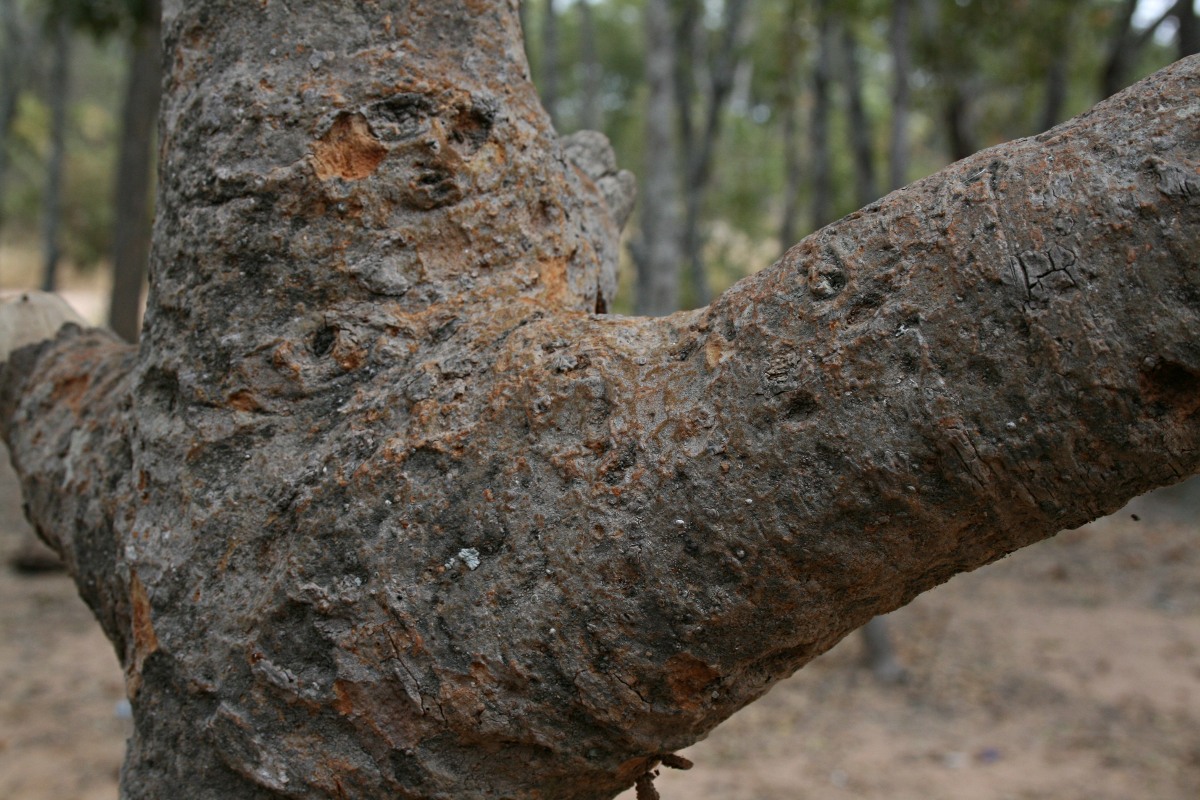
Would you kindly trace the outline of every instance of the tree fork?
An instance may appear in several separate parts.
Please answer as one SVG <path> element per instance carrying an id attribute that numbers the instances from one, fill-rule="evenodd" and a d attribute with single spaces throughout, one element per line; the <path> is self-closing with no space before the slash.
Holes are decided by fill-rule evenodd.
<path id="1" fill-rule="evenodd" d="M 276 3 L 194 2 L 167 23 L 163 170 L 145 335 L 136 349 L 106 333 L 67 326 L 54 341 L 13 351 L 3 374 L 0 415 L 35 526 L 61 554 L 122 659 L 136 724 L 122 778 L 122 797 L 265 798 L 610 798 L 870 618 L 961 572 L 1119 507 L 1127 498 L 1200 469 L 1200 172 L 1200 58 L 1181 62 L 1048 133 L 982 152 L 818 232 L 704 309 L 651 320 L 593 314 L 614 291 L 617 219 L 604 196 L 618 179 L 603 153 L 586 173 L 566 158 L 527 79 L 514 2 L 326 3 L 310 20 Z"/>

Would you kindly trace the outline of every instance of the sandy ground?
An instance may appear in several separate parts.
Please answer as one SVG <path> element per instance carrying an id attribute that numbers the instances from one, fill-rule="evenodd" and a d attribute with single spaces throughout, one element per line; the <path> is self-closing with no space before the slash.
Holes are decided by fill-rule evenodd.
<path id="1" fill-rule="evenodd" d="M 1023 551 L 989 568 L 955 579 L 891 616 L 893 630 L 911 678 L 903 687 L 881 687 L 859 665 L 861 643 L 854 635 L 684 753 L 696 762 L 695 770 L 665 773 L 656 783 L 665 800 L 786 800 L 853 798 L 945 800 L 1098 800 L 1140 798 L 1195 800 L 1200 794 L 1200 510 L 1200 488 L 1137 501 L 1124 512 Z M 128 722 L 116 713 L 124 685 L 113 652 L 64 575 L 22 577 L 0 566 L 0 798 L 7 800 L 114 800 Z M 17 548 L 24 524 L 5 452 L 0 477 L 0 556 Z"/>

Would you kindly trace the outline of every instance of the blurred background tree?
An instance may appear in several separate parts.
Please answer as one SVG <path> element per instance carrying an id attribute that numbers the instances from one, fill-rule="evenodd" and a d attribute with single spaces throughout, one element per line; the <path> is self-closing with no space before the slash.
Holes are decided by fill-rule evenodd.
<path id="1" fill-rule="evenodd" d="M 660 313 L 704 303 L 749 271 L 763 267 L 813 228 L 868 203 L 882 192 L 925 175 L 977 149 L 1041 131 L 1198 47 L 1197 0 L 743 0 L 527 0 L 522 10 L 531 69 L 561 134 L 597 127 L 612 139 L 620 162 L 640 176 L 640 208 L 631 225 L 618 312 Z M 18 288 L 100 275 L 112 290 L 110 322 L 126 338 L 135 338 L 149 231 L 157 68 L 158 0 L 0 0 L 0 286 Z"/>
<path id="2" fill-rule="evenodd" d="M 616 312 L 661 313 L 705 303 L 735 280 L 765 265 L 813 229 L 869 203 L 879 195 L 987 146 L 1045 130 L 1171 61 L 1198 50 L 1195 0 L 848 0 L 539 0 L 526 4 L 527 48 L 535 81 L 553 97 L 555 123 L 561 133 L 597 126 L 612 138 L 620 163 L 639 174 L 639 207 L 628 232 L 631 248 Z M 675 78 L 668 88 L 649 67 L 650 54 L 673 61 Z M 673 255 L 668 264 L 651 258 L 651 248 Z"/>

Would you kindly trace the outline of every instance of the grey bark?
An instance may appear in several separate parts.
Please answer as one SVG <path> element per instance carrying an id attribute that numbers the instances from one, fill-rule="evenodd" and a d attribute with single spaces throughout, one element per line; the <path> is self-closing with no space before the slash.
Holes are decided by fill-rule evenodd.
<path id="1" fill-rule="evenodd" d="M 112 330 L 127 341 L 136 342 L 139 336 L 141 295 L 148 265 L 151 233 L 151 191 L 153 180 L 153 139 L 159 104 L 161 75 L 160 8 L 157 0 L 151 0 L 146 18 L 138 24 L 132 35 L 115 185 L 113 248 L 113 284 L 110 297 L 109 323 Z"/>
<path id="2" fill-rule="evenodd" d="M 888 157 L 888 190 L 895 189 L 906 184 L 909 160 L 909 121 L 911 106 L 911 41 L 911 0 L 893 0 L 889 34 L 893 74 L 892 95 L 892 114 L 889 132 Z"/>
<path id="3" fill-rule="evenodd" d="M 513 3 L 327 4 L 309 17 L 275 3 L 193 2 L 168 25 L 163 167 L 146 326 L 138 348 L 77 327 L 9 356 L 0 385 L 0 417 L 36 528 L 62 555 L 123 661 L 136 724 L 121 782 L 126 800 L 169 797 L 185 785 L 189 798 L 610 798 L 652 769 L 861 624 L 956 574 L 1113 509 L 1135 494 L 1200 470 L 1200 204 L 1200 137 L 1193 122 L 1200 58 L 1183 62 L 1050 133 L 983 152 L 816 233 L 705 309 L 650 320 L 590 314 L 615 263 L 616 221 L 598 186 L 565 156 L 527 80 Z"/>
<path id="4" fill-rule="evenodd" d="M 679 308 L 679 277 L 682 255 L 679 208 L 678 171 L 678 150 L 675 140 L 675 59 L 674 32 L 671 22 L 670 0 L 647 0 L 644 9 L 645 18 L 647 103 L 645 118 L 645 160 L 640 180 L 642 201 L 639 205 L 639 223 L 637 236 L 631 244 L 631 253 L 637 268 L 635 308 L 637 314 L 655 316 L 669 314 Z"/>
<path id="5" fill-rule="evenodd" d="M 42 203 L 43 264 L 41 286 L 44 291 L 53 291 L 57 284 L 57 273 L 61 255 L 62 189 L 66 144 L 67 111 L 69 88 L 71 45 L 71 32 L 69 22 L 64 13 L 52 22 L 52 40 L 53 58 L 48 91 L 48 103 L 51 113 L 50 138 Z"/>

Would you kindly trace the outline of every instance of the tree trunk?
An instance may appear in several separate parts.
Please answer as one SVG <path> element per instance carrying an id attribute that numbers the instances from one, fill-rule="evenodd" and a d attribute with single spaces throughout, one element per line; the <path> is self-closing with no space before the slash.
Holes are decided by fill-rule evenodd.
<path id="1" fill-rule="evenodd" d="M 711 182 L 714 156 L 720 133 L 722 116 L 733 87 L 745 45 L 747 0 L 725 0 L 720 40 L 715 51 L 700 56 L 706 62 L 704 90 L 700 99 L 701 125 L 697 132 L 689 126 L 683 150 L 685 165 L 683 240 L 684 257 L 688 266 L 694 305 L 708 305 L 711 297 L 703 255 L 704 238 L 701 226 L 704 204 Z M 690 119 L 692 97 L 676 98 L 680 105 L 680 118 Z M 696 73 L 697 58 L 680 58 Z M 698 2 L 693 26 L 699 24 L 701 15 Z"/>
<path id="2" fill-rule="evenodd" d="M 1132 33 L 1132 22 L 1139 0 L 1124 0 L 1121 10 L 1113 22 L 1109 42 L 1108 53 L 1100 78 L 1100 96 L 1106 99 L 1124 87 L 1126 74 L 1134 55 L 1132 51 L 1135 43 Z"/>
<path id="3" fill-rule="evenodd" d="M 816 54 L 812 77 L 813 100 L 810 121 L 810 159 L 813 183 L 813 195 L 811 208 L 812 226 L 814 230 L 828 223 L 834 216 L 834 202 L 829 142 L 830 112 L 830 85 L 832 77 L 833 24 L 828 0 L 817 0 L 816 6 L 818 37 Z"/>
<path id="4" fill-rule="evenodd" d="M 579 14 L 580 38 L 580 57 L 582 73 L 580 92 L 580 128 L 587 130 L 601 130 L 603 125 L 603 115 L 601 109 L 601 101 L 603 70 L 596 51 L 596 40 L 595 25 L 591 3 L 587 0 L 577 0 L 576 5 Z"/>
<path id="5" fill-rule="evenodd" d="M 1200 53 L 1200 21 L 1197 16 L 1194 0 L 1177 0 L 1174 7 L 1173 12 L 1178 22 L 1178 58 L 1183 58 Z"/>
<path id="6" fill-rule="evenodd" d="M 844 61 L 843 82 L 845 87 L 851 144 L 854 160 L 855 189 L 856 203 L 862 208 L 879 197 L 875 173 L 872 126 L 866 111 L 863 96 L 858 43 L 849 18 L 842 17 L 841 21 L 842 37 L 842 53 Z"/>
<path id="7" fill-rule="evenodd" d="M 559 57 L 558 20 L 554 5 L 554 0 L 545 0 L 542 19 L 542 44 L 539 85 L 543 104 L 553 121 L 557 124 L 558 118 L 559 88 Z"/>
<path id="8" fill-rule="evenodd" d="M 892 96 L 892 115 L 888 151 L 888 190 L 895 189 L 905 184 L 910 156 L 909 133 L 908 129 L 911 104 L 911 23 L 910 18 L 911 0 L 895 0 L 892 5 L 892 15 L 890 27 L 890 44 L 892 56 L 893 79 Z"/>
<path id="9" fill-rule="evenodd" d="M 943 114 L 950 160 L 960 160 L 966 158 L 977 150 L 973 102 L 974 92 L 971 88 L 969 78 L 956 75 L 946 75 L 947 84 L 943 104 Z"/>
<path id="10" fill-rule="evenodd" d="M 1043 102 L 1042 116 L 1039 127 L 1040 131 L 1047 131 L 1061 120 L 1066 101 L 1068 86 L 1068 72 L 1071 37 L 1063 36 L 1062 40 L 1058 42 L 1045 77 L 1045 94 Z"/>
<path id="11" fill-rule="evenodd" d="M 125 800 L 168 797 L 186 786 L 188 798 L 610 798 L 688 744 L 868 619 L 965 570 L 1114 509 L 1131 496 L 1200 470 L 1200 262 L 1200 142 L 1189 110 L 1200 87 L 1200 58 L 1180 63 L 1051 134 L 985 151 L 815 234 L 704 309 L 652 320 L 590 315 L 615 255 L 616 225 L 596 185 L 566 159 L 527 81 L 514 3 L 328 3 L 306 16 L 277 3 L 191 2 L 167 26 L 164 150 L 147 322 L 139 348 L 78 328 L 11 354 L 0 383 L 0 416 L 37 530 L 61 553 L 124 663 L 135 728 L 121 782 Z"/>
<path id="12" fill-rule="evenodd" d="M 112 330 L 127 341 L 136 342 L 140 331 L 141 296 L 148 262 L 151 236 L 150 193 L 153 180 L 153 135 L 159 107 L 161 69 L 160 58 L 160 8 L 157 0 L 151 0 L 147 19 L 139 23 L 131 39 L 129 69 L 118 158 L 114 204 L 113 286 L 111 291 L 109 322 Z"/>
<path id="13" fill-rule="evenodd" d="M 44 291 L 52 291 L 56 288 L 58 267 L 61 256 L 60 235 L 62 216 L 62 187 L 65 151 L 71 46 L 71 30 L 66 15 L 60 15 L 53 23 L 53 63 L 50 79 L 48 100 L 51 113 L 50 142 L 46 170 L 46 181 L 42 201 L 43 268 L 41 286 Z"/>
<path id="14" fill-rule="evenodd" d="M 645 13 L 647 104 L 645 118 L 645 161 L 641 183 L 642 200 L 639 205 L 639 231 L 630 249 L 637 268 L 635 309 L 638 314 L 657 316 L 671 313 L 679 308 L 679 274 L 682 257 L 679 222 L 677 177 L 677 148 L 674 140 L 675 80 L 675 50 L 671 20 L 670 0 L 646 0 Z"/>
<path id="15" fill-rule="evenodd" d="M 1139 0 L 1126 0 L 1113 26 L 1108 55 L 1101 76 L 1101 96 L 1107 98 L 1127 85 L 1128 75 L 1142 50 L 1163 23 L 1175 15 L 1182 4 L 1168 6 L 1156 20 L 1139 32 L 1135 33 L 1133 27 L 1133 19 Z M 1184 47 L 1185 40 L 1181 30 L 1180 49 Z"/>
<path id="16" fill-rule="evenodd" d="M 3 227 L 5 190 L 8 162 L 8 138 L 16 115 L 23 77 L 23 56 L 24 50 L 17 12 L 14 0 L 0 0 L 0 37 L 4 37 L 0 46 L 0 231 Z"/>
<path id="17" fill-rule="evenodd" d="M 801 154 L 799 115 L 799 93 L 792 88 L 801 84 L 800 66 L 801 61 L 802 39 L 800 28 L 801 20 L 801 0 L 790 0 L 781 38 L 782 64 L 784 79 L 781 83 L 781 95 L 778 104 L 781 109 L 781 129 L 785 175 L 780 230 L 781 247 L 785 249 L 796 241 L 800 210 L 799 206 L 801 182 L 803 178 L 803 162 Z"/>

